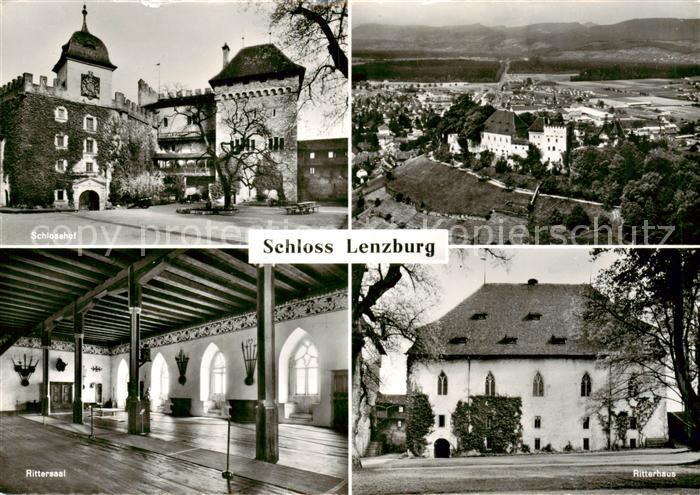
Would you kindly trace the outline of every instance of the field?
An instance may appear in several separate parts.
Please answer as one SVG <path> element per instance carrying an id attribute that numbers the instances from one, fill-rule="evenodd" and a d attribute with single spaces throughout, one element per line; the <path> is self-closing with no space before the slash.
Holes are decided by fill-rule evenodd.
<path id="1" fill-rule="evenodd" d="M 643 63 L 623 63 L 607 61 L 549 59 L 539 58 L 534 58 L 529 60 L 515 60 L 510 63 L 509 72 L 514 73 L 541 73 L 545 74 L 570 73 L 579 74 L 571 77 L 571 81 L 592 81 L 638 79 L 659 78 L 666 78 L 670 79 L 696 76 L 700 75 L 700 65 L 687 65 Z"/>
<path id="2" fill-rule="evenodd" d="M 424 59 L 398 60 L 394 59 L 371 62 L 353 65 L 353 81 L 376 80 L 388 80 L 414 82 L 442 82 L 451 81 L 486 82 L 495 82 L 499 80 L 502 70 L 502 66 L 499 62 L 461 59 Z"/>

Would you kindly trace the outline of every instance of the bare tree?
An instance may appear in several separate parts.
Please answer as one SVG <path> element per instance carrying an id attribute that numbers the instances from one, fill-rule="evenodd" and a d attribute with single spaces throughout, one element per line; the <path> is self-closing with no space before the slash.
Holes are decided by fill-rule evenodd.
<path id="1" fill-rule="evenodd" d="M 294 0 L 282 0 L 277 3 L 270 17 L 272 27 L 277 28 L 283 47 L 296 55 L 297 60 L 307 66 L 306 78 L 300 93 L 305 95 L 304 101 L 324 100 L 332 104 L 345 100 L 342 108 L 347 108 L 347 82 L 349 71 L 349 64 L 347 54 L 348 4 L 346 0 L 324 1 Z M 337 112 L 338 106 L 334 104 L 338 117 L 345 112 Z M 308 67 L 309 61 L 313 61 L 313 65 Z"/>
<path id="2" fill-rule="evenodd" d="M 214 167 L 223 191 L 225 208 L 230 208 L 235 201 L 239 184 L 251 188 L 264 183 L 268 189 L 276 189 L 280 201 L 285 199 L 282 184 L 281 164 L 274 155 L 276 149 L 284 145 L 272 137 L 272 132 L 268 126 L 269 116 L 267 107 L 250 104 L 248 99 L 241 98 L 227 101 L 225 105 L 218 105 L 204 99 L 196 103 L 173 108 L 171 117 L 180 116 L 187 120 L 187 125 L 181 133 L 182 137 L 195 136 L 205 145 L 200 158 L 209 161 Z M 214 127 L 224 134 L 217 138 Z M 220 123 L 216 126 L 217 114 Z"/>

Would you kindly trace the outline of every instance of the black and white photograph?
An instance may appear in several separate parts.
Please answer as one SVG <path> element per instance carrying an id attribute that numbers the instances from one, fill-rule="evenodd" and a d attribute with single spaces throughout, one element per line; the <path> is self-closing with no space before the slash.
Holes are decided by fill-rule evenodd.
<path id="1" fill-rule="evenodd" d="M 669 249 L 590 250 L 584 247 L 541 249 L 453 249 L 448 265 L 353 265 L 352 312 L 352 450 L 352 489 L 355 494 L 500 492 L 529 493 L 638 493 L 651 488 L 657 493 L 696 493 L 700 485 L 700 413 L 697 348 L 700 280 L 700 251 Z"/>
<path id="2" fill-rule="evenodd" d="M 349 103 L 348 66 L 348 8 L 346 2 L 314 2 L 289 0 L 273 2 L 148 2 L 3 1 L 0 12 L 2 53 L 0 74 L 0 243 L 7 246 L 245 244 L 250 228 L 347 228 Z"/>
<path id="3" fill-rule="evenodd" d="M 700 112 L 700 16 L 697 1 L 660 2 L 616 0 L 379 2 L 353 1 L 352 38 L 352 143 L 353 227 L 369 229 L 449 229 L 453 244 L 665 244 L 699 244 L 700 182 L 698 144 Z"/>
<path id="4" fill-rule="evenodd" d="M 4 493 L 275 493 L 348 493 L 348 273 L 346 265 L 250 265 L 245 250 L 208 249 L 90 250 L 4 250 L 0 252 L 0 376 L 0 490 Z"/>

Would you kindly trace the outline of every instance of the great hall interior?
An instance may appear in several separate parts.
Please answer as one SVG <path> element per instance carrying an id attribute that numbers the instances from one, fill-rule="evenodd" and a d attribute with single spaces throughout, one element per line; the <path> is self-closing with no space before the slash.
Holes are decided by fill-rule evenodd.
<path id="1" fill-rule="evenodd" d="M 0 250 L 0 310 L 3 314 L 0 337 L 0 492 L 17 493 L 348 493 L 348 408 L 347 267 L 343 265 L 251 265 L 244 250 L 161 249 L 157 250 L 45 250 Z"/>

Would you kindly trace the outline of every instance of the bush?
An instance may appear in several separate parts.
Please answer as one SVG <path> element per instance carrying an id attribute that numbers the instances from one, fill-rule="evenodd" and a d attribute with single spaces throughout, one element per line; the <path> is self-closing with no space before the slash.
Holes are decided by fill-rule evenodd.
<path id="1" fill-rule="evenodd" d="M 408 398 L 406 429 L 406 443 L 408 448 L 413 454 L 418 456 L 422 455 L 427 444 L 425 437 L 429 434 L 433 427 L 435 420 L 435 416 L 428 398 L 425 394 L 418 392 L 411 392 Z"/>
<path id="2" fill-rule="evenodd" d="M 549 216 L 548 223 L 550 225 L 562 225 L 564 222 L 563 216 L 559 210 L 555 208 L 550 214 Z"/>
<path id="3" fill-rule="evenodd" d="M 588 215 L 584 209 L 581 205 L 576 205 L 567 216 L 564 223 L 568 230 L 572 230 L 579 226 L 591 226 L 591 221 Z"/>
<path id="4" fill-rule="evenodd" d="M 403 202 L 404 196 L 402 192 L 398 192 L 395 197 L 395 200 L 400 203 L 401 202 Z"/>
<path id="5" fill-rule="evenodd" d="M 388 222 L 391 220 L 392 216 L 390 213 L 388 213 L 384 216 L 384 220 Z"/>
<path id="6" fill-rule="evenodd" d="M 195 193 L 191 195 L 187 198 L 192 202 L 197 202 L 201 201 L 201 196 L 199 193 Z"/>
<path id="7" fill-rule="evenodd" d="M 548 443 L 542 450 L 542 451 L 552 453 L 550 452 L 554 452 L 554 450 L 551 444 L 552 443 Z"/>
<path id="8" fill-rule="evenodd" d="M 520 448 L 521 452 L 524 453 L 530 453 L 531 451 L 530 446 L 527 444 L 522 444 Z"/>
<path id="9" fill-rule="evenodd" d="M 570 441 L 568 441 L 568 442 L 564 448 L 565 453 L 566 452 L 570 452 L 573 451 L 573 447 Z"/>
<path id="10" fill-rule="evenodd" d="M 509 169 L 507 162 L 504 158 L 500 158 L 496 163 L 495 168 L 495 172 L 501 174 L 506 173 Z"/>
<path id="11" fill-rule="evenodd" d="M 521 410 L 522 403 L 520 397 L 482 396 L 472 396 L 470 403 L 459 401 L 452 416 L 453 433 L 459 440 L 459 449 L 464 452 L 475 450 L 483 453 L 486 452 L 486 439 L 491 438 L 491 451 L 497 453 L 512 452 L 522 439 Z"/>
<path id="12" fill-rule="evenodd" d="M 364 196 L 360 196 L 357 201 L 357 208 L 360 210 L 364 210 L 366 203 Z"/>

